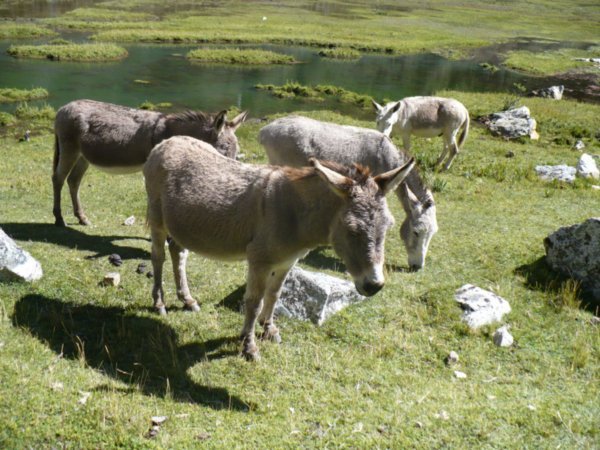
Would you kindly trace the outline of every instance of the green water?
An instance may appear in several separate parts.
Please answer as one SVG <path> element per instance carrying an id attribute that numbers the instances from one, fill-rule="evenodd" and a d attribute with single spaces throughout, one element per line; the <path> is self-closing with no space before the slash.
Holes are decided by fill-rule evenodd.
<path id="1" fill-rule="evenodd" d="M 464 91 L 510 91 L 514 83 L 531 84 L 528 78 L 513 72 L 501 70 L 492 74 L 482 69 L 477 63 L 468 61 L 449 61 L 437 55 L 427 54 L 408 56 L 384 56 L 366 55 L 356 61 L 342 62 L 320 58 L 314 48 L 260 46 L 271 50 L 292 55 L 303 63 L 294 65 L 249 67 L 203 65 L 189 62 L 183 55 L 197 46 L 149 45 L 138 44 L 126 46 L 130 56 L 121 61 L 108 63 L 77 63 L 60 61 L 15 59 L 7 55 L 8 42 L 0 40 L 0 86 L 25 89 L 39 86 L 47 89 L 51 96 L 45 101 L 56 108 L 74 99 L 88 98 L 136 107 L 146 100 L 153 103 L 170 102 L 177 108 L 189 108 L 213 111 L 234 105 L 242 109 L 248 109 L 254 117 L 276 112 L 311 109 L 332 109 L 346 112 L 361 113 L 354 108 L 334 101 L 318 103 L 300 100 L 283 100 L 272 97 L 268 92 L 255 90 L 254 86 L 259 83 L 280 85 L 293 80 L 305 85 L 328 84 L 339 86 L 355 92 L 372 95 L 380 101 L 386 98 L 394 100 L 408 95 L 429 95 L 440 89 L 452 89 Z M 7 112 L 16 105 L 5 105 L 0 107 Z M 143 84 L 135 80 L 149 82 Z"/>

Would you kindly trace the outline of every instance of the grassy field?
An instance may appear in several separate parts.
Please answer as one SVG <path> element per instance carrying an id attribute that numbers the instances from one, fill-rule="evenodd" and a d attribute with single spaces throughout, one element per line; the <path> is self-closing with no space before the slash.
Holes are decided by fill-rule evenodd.
<path id="1" fill-rule="evenodd" d="M 81 196 L 92 227 L 80 227 L 71 215 L 67 193 L 63 192 L 67 229 L 53 227 L 50 174 L 53 136 L 43 131 L 28 142 L 17 143 L 12 126 L 0 141 L 0 226 L 43 264 L 44 278 L 32 284 L 0 284 L 0 448 L 188 448 L 196 446 L 214 448 L 597 448 L 599 433 L 600 328 L 592 323 L 591 308 L 573 284 L 556 275 L 545 265 L 542 239 L 555 230 L 599 214 L 600 195 L 585 182 L 568 185 L 540 182 L 532 172 L 535 164 L 576 164 L 579 155 L 565 141 L 583 133 L 588 153 L 600 153 L 596 132 L 600 106 L 564 101 L 507 98 L 504 94 L 440 93 L 460 99 L 474 116 L 498 110 L 507 100 L 526 103 L 539 123 L 540 141 L 508 142 L 492 137 L 475 123 L 463 151 L 448 174 L 429 170 L 441 149 L 441 140 L 414 140 L 414 150 L 426 179 L 435 187 L 440 231 L 433 239 L 425 270 L 415 273 L 406 272 L 406 257 L 396 226 L 388 236 L 386 248 L 387 285 L 379 295 L 345 310 L 320 327 L 286 318 L 278 321 L 284 342 L 280 345 L 261 343 L 262 361 L 248 364 L 239 355 L 238 335 L 243 320 L 238 311 L 245 281 L 244 263 L 211 261 L 193 254 L 189 262 L 190 287 L 203 308 L 196 314 L 185 313 L 176 300 L 172 276 L 167 269 L 165 288 L 170 304 L 169 316 L 162 318 L 151 312 L 151 279 L 135 272 L 140 262 L 149 263 L 150 244 L 144 223 L 145 203 L 142 175 L 112 176 L 91 168 L 84 181 Z M 465 283 L 473 283 L 507 298 L 514 310 L 505 318 L 517 343 L 506 350 L 492 344 L 493 325 L 473 333 L 463 324 L 452 294 Z M 263 124 L 252 120 L 237 130 L 247 161 L 265 162 L 265 156 L 255 137 Z M 303 267 L 345 277 L 337 268 L 340 261 L 330 249 L 319 249 L 300 262 Z M 329 112 L 308 112 L 314 118 L 371 127 L 373 123 Z M 118 289 L 99 286 L 104 273 L 117 270 L 123 279 Z M 169 416 L 156 437 L 148 438 L 151 416 Z M 444 358 L 453 349 L 461 358 L 454 367 L 445 367 Z M 125 262 L 118 269 L 108 264 L 108 254 L 119 253 Z M 389 203 L 399 225 L 404 215 L 396 198 Z M 132 214 L 138 219 L 133 226 L 121 225 Z M 454 369 L 467 373 L 467 379 L 456 379 Z M 25 115 L 18 126 L 30 126 Z"/>
<path id="2" fill-rule="evenodd" d="M 587 58 L 600 58 L 600 45 L 587 50 L 563 49 L 556 51 L 552 51 L 537 53 L 526 51 L 516 51 L 508 53 L 504 65 L 510 68 L 537 75 L 552 75 L 558 73 L 567 71 L 583 73 L 594 73 L 598 74 L 599 70 L 597 65 L 589 62 L 579 61 L 576 59 Z"/>

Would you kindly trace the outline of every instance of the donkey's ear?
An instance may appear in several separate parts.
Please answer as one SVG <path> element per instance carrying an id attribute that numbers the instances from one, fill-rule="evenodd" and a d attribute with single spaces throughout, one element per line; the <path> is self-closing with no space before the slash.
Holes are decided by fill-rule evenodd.
<path id="1" fill-rule="evenodd" d="M 379 112 L 382 110 L 382 106 L 378 104 L 375 100 L 371 99 L 371 101 L 376 111 Z"/>
<path id="2" fill-rule="evenodd" d="M 310 158 L 309 161 L 310 165 L 315 168 L 316 171 L 320 178 L 325 181 L 334 193 L 343 198 L 347 198 L 350 190 L 354 184 L 353 180 L 339 173 L 320 164 L 320 162 L 315 158 Z"/>
<path id="3" fill-rule="evenodd" d="M 415 161 L 413 157 L 405 164 L 397 168 L 381 174 L 376 176 L 374 180 L 379 186 L 379 187 L 385 196 L 390 192 L 396 189 L 409 173 L 415 165 Z"/>
<path id="4" fill-rule="evenodd" d="M 397 112 L 399 109 L 401 105 L 401 101 L 399 101 L 393 106 L 392 111 L 393 112 Z"/>
<path id="5" fill-rule="evenodd" d="M 213 122 L 213 128 L 216 134 L 220 134 L 227 121 L 226 119 L 226 115 L 227 111 L 223 110 L 218 113 L 215 117 L 214 121 Z"/>
<path id="6" fill-rule="evenodd" d="M 417 197 L 408 186 L 407 183 L 402 183 L 400 187 L 401 191 L 400 197 L 403 208 L 408 215 L 413 215 L 423 208 L 423 204 L 419 200 Z"/>
<path id="7" fill-rule="evenodd" d="M 227 123 L 227 126 L 233 130 L 231 131 L 235 131 L 246 119 L 248 115 L 248 111 L 244 111 L 238 115 L 233 119 Z"/>

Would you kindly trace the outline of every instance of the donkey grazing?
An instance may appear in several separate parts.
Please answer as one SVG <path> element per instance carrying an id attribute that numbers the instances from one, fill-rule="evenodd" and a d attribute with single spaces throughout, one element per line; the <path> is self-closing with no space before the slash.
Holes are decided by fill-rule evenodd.
<path id="1" fill-rule="evenodd" d="M 377 112 L 377 128 L 389 137 L 392 131 L 401 136 L 403 141 L 403 146 L 406 151 L 410 150 L 410 134 L 422 137 L 428 137 L 443 136 L 444 142 L 443 150 L 435 165 L 440 166 L 448 155 L 444 168 L 448 170 L 459 151 L 467 136 L 469 128 L 469 113 L 465 106 L 456 99 L 437 97 L 416 96 L 418 97 L 408 97 L 396 102 L 391 102 L 383 106 L 373 101 L 374 106 Z M 456 137 L 462 127 L 462 132 L 457 144 Z"/>
<path id="2" fill-rule="evenodd" d="M 311 249 L 324 244 L 331 244 L 348 269 L 360 294 L 372 296 L 383 287 L 384 238 L 393 221 L 384 196 L 402 181 L 415 164 L 412 159 L 401 167 L 373 177 L 361 166 L 349 167 L 311 160 L 312 167 L 296 168 L 245 164 L 223 157 L 210 144 L 185 136 L 177 136 L 164 141 L 153 149 L 143 169 L 148 197 L 148 223 L 151 229 L 154 282 L 152 293 L 155 307 L 160 314 L 166 314 L 162 284 L 162 269 L 165 257 L 165 238 L 170 235 L 169 250 L 172 259 L 177 295 L 187 309 L 198 310 L 198 305 L 189 292 L 185 268 L 188 249 L 214 259 L 245 259 L 249 262 L 245 295 L 245 319 L 242 331 L 243 355 L 248 359 L 258 359 L 258 349 L 254 340 L 254 329 L 257 319 L 264 326 L 263 339 L 280 340 L 279 333 L 273 322 L 274 307 L 287 273 L 297 260 Z"/>
<path id="3" fill-rule="evenodd" d="M 288 116 L 274 121 L 260 130 L 259 135 L 260 143 L 265 147 L 270 163 L 297 166 L 306 165 L 309 158 L 314 157 L 347 165 L 355 162 L 368 167 L 376 174 L 385 172 L 399 166 L 409 160 L 409 154 L 398 150 L 387 136 L 375 130 L 334 124 L 297 116 Z M 424 267 L 426 254 L 432 237 L 437 231 L 436 207 L 430 190 L 426 188 L 417 170 L 413 169 L 396 191 L 406 213 L 406 218 L 401 226 L 400 233 L 408 254 L 408 263 L 412 270 Z"/>
<path id="4" fill-rule="evenodd" d="M 79 188 L 82 178 L 90 164 L 111 173 L 131 173 L 140 171 L 154 145 L 169 137 L 176 135 L 189 135 L 209 142 L 221 153 L 231 158 L 235 158 L 239 148 L 235 132 L 245 119 L 248 112 L 241 113 L 231 121 L 226 121 L 226 111 L 222 111 L 214 116 L 201 112 L 188 111 L 181 113 L 167 115 L 156 112 L 135 109 L 117 105 L 89 100 L 76 100 L 60 108 L 57 113 L 55 121 L 55 148 L 52 177 L 54 196 L 54 206 L 53 211 L 56 226 L 66 226 L 61 211 L 61 193 L 65 178 L 67 180 L 73 205 L 74 214 L 82 225 L 89 225 L 89 221 L 85 215 L 79 197 Z"/>

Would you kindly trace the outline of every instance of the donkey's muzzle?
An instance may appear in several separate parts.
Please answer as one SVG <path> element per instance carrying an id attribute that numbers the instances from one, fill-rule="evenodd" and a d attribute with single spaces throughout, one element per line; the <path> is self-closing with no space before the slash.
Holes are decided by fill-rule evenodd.
<path id="1" fill-rule="evenodd" d="M 368 296 L 372 296 L 374 295 L 382 289 L 384 285 L 384 283 L 374 283 L 368 282 L 364 284 L 363 283 L 361 295 L 362 294 Z"/>

